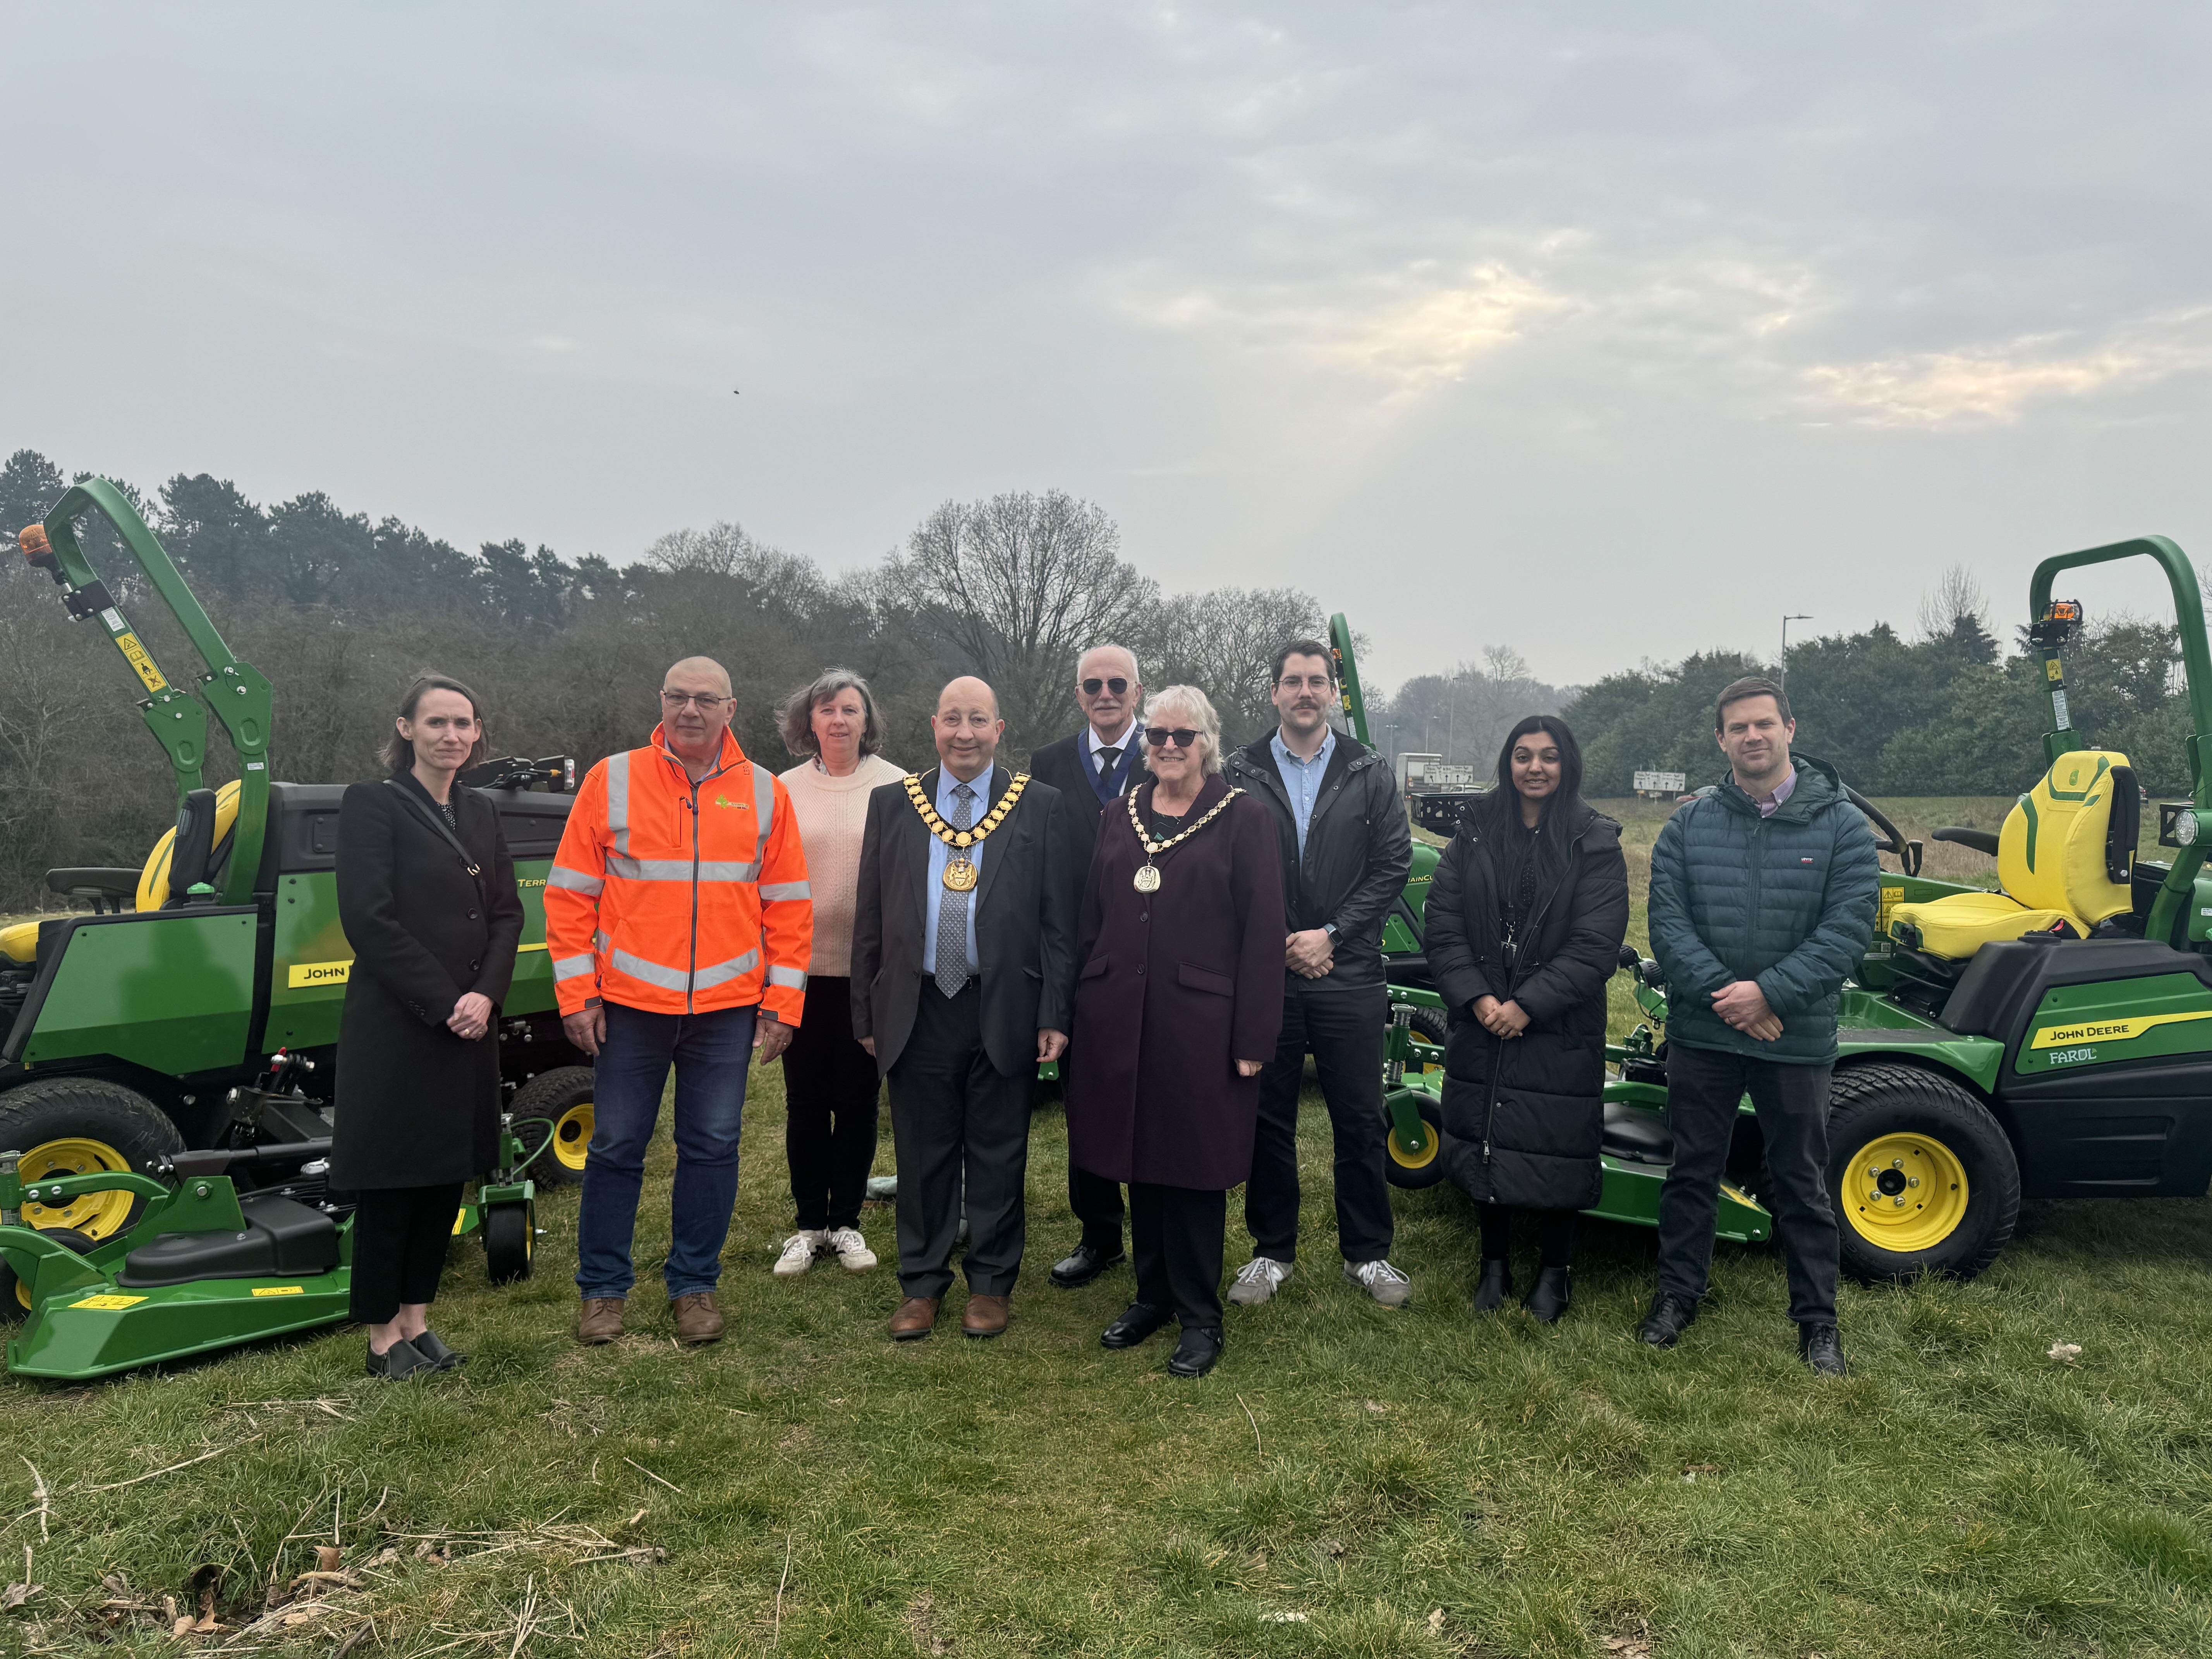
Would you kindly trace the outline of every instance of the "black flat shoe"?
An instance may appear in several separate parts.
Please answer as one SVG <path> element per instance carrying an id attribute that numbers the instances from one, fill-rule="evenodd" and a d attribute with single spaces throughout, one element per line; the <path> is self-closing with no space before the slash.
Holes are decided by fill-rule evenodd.
<path id="1" fill-rule="evenodd" d="M 1696 1302 L 1662 1291 L 1656 1294 L 1636 1334 L 1638 1340 L 1659 1348 L 1672 1348 L 1684 1329 L 1696 1318 Z"/>
<path id="2" fill-rule="evenodd" d="M 1133 1304 L 1103 1331 L 1100 1339 L 1102 1346 L 1111 1350 L 1127 1349 L 1139 1345 L 1153 1334 L 1169 1320 L 1167 1310 L 1140 1302 Z"/>
<path id="3" fill-rule="evenodd" d="M 434 1333 L 427 1330 L 409 1340 L 411 1346 L 439 1371 L 455 1370 L 466 1362 L 466 1355 L 453 1349 Z"/>
<path id="4" fill-rule="evenodd" d="M 1800 1355 L 1816 1374 L 1841 1377 L 1847 1375 L 1847 1367 L 1838 1329 L 1833 1324 L 1808 1323 L 1800 1325 Z"/>
<path id="5" fill-rule="evenodd" d="M 1176 1348 L 1168 1362 L 1168 1372 L 1179 1377 L 1195 1378 L 1205 1376 L 1218 1363 L 1224 1347 L 1224 1332 L 1218 1328 L 1184 1328 Z"/>
<path id="6" fill-rule="evenodd" d="M 383 1355 L 370 1352 L 367 1358 L 367 1371 L 369 1376 L 385 1380 L 398 1381 L 416 1376 L 430 1374 L 440 1369 L 408 1340 L 396 1341 Z"/>
<path id="7" fill-rule="evenodd" d="M 1504 1259 L 1486 1259 L 1482 1263 L 1480 1279 L 1473 1299 L 1473 1310 L 1478 1314 L 1494 1311 L 1502 1307 L 1512 1291 L 1510 1263 Z"/>
<path id="8" fill-rule="evenodd" d="M 1568 1309 L 1570 1302 L 1570 1267 L 1562 1266 L 1540 1267 L 1538 1280 L 1522 1303 L 1528 1312 L 1540 1323 L 1550 1324 L 1557 1322 Z"/>
<path id="9" fill-rule="evenodd" d="M 1118 1244 L 1109 1254 L 1085 1241 L 1073 1252 L 1056 1263 L 1050 1271 L 1049 1282 L 1055 1287 L 1066 1290 L 1079 1288 L 1093 1281 L 1108 1268 L 1123 1262 L 1127 1258 Z"/>

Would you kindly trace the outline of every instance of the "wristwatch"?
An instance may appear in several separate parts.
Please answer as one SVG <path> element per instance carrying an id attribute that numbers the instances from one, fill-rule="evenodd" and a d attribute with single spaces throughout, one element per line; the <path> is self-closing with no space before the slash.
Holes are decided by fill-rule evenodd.
<path id="1" fill-rule="evenodd" d="M 1324 925 L 1322 930 L 1327 936 L 1333 945 L 1340 935 L 1337 926 L 1332 921 Z"/>

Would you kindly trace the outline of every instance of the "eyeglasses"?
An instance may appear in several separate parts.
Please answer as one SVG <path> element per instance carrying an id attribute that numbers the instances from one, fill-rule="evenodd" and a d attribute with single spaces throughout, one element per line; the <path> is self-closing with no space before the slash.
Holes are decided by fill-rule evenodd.
<path id="1" fill-rule="evenodd" d="M 1155 749 L 1166 748 L 1171 742 L 1176 748 L 1186 749 L 1191 747 L 1200 735 L 1197 731 L 1188 728 L 1148 727 L 1144 733 L 1147 743 Z"/>
<path id="2" fill-rule="evenodd" d="M 723 702 L 734 701 L 734 697 L 725 697 L 716 694 L 689 694 L 664 690 L 660 694 L 662 702 L 668 708 L 679 709 L 689 704 L 696 706 L 702 713 L 711 713 Z"/>
<path id="3" fill-rule="evenodd" d="M 1130 682 L 1123 677 L 1100 678 L 1093 677 L 1080 681 L 1080 687 L 1085 696 L 1097 696 L 1103 686 L 1116 696 L 1126 695 Z"/>

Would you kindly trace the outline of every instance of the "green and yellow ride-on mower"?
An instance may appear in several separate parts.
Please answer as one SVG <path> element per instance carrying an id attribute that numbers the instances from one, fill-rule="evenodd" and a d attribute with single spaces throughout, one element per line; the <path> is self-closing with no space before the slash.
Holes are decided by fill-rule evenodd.
<path id="1" fill-rule="evenodd" d="M 1840 1219 L 1844 1267 L 1863 1282 L 1892 1282 L 1929 1273 L 1969 1278 L 1995 1261 L 2013 1233 L 2021 1198 L 2203 1195 L 2212 1183 L 2212 882 L 2201 871 L 2212 827 L 2212 665 L 2195 569 L 2172 540 L 2155 536 L 2049 557 L 2030 581 L 2029 640 L 2042 659 L 2049 721 L 2041 773 L 1996 833 L 1945 828 L 1934 836 L 1996 858 L 1995 890 L 1919 875 L 1921 849 L 1854 792 L 1896 870 L 1884 868 L 1876 934 L 1841 994 L 1827 1175 Z M 2168 862 L 2137 859 L 2142 794 L 2126 755 L 2091 746 L 2070 725 L 2063 649 L 2083 620 L 2081 604 L 2051 598 L 2061 573 L 2140 556 L 2163 568 L 2173 598 L 2189 691 L 2191 799 L 2160 805 L 2159 842 L 2175 850 Z M 1419 921 L 1435 853 L 1420 851 L 1392 943 L 1393 1025 L 1388 1105 L 1393 1180 L 1415 1186 L 1443 1178 L 1452 1153 L 1440 1130 L 1441 1054 L 1424 1040 L 1423 1024 L 1444 1014 L 1419 956 Z M 1673 1146 L 1665 1124 L 1665 1000 L 1655 966 L 1625 951 L 1648 1022 L 1607 1051 L 1603 1198 L 1593 1215 L 1651 1224 Z M 1730 1153 L 1720 1235 L 1754 1243 L 1767 1237 L 1759 1132 L 1747 1101 Z M 1355 678 L 1346 673 L 1347 718 L 1364 729 Z M 1349 666 L 1349 635 L 1337 618 L 1337 646 Z"/>
<path id="2" fill-rule="evenodd" d="M 313 1148 L 329 1138 L 339 1017 L 353 957 L 340 922 L 334 884 L 340 786 L 271 781 L 274 699 L 267 679 L 234 655 L 157 539 L 113 485 L 88 479 L 19 538 L 25 556 L 58 584 L 69 617 L 101 629 L 141 694 L 138 708 L 174 776 L 178 818 L 141 866 L 52 870 L 49 889 L 91 909 L 0 928 L 0 1149 L 12 1151 L 23 1200 L 0 1235 L 0 1317 L 79 1287 L 87 1271 L 128 1274 L 125 1261 L 233 1192 L 248 1215 L 282 1199 L 322 1215 L 343 1236 L 345 1195 L 329 1192 Z M 573 763 L 556 758 L 495 761 L 465 776 L 496 805 L 526 902 L 523 951 L 495 1031 L 509 1115 L 539 1184 L 580 1180 L 592 1124 L 592 1070 L 562 1033 L 544 941 L 541 894 L 570 804 Z M 203 666 L 193 684 L 174 681 L 124 608 L 158 600 Z M 76 526 L 89 514 L 106 520 L 138 568 L 131 586 L 110 587 L 86 559 Z M 210 710 L 234 751 L 237 775 L 215 789 L 204 786 Z M 222 1154 L 177 1196 L 177 1159 Z M 222 1343 L 155 1344 L 138 1349 L 147 1358 Z M 23 1233 L 49 1235 L 64 1257 L 19 1243 Z M 27 1361 L 41 1326 L 35 1320 L 15 1346 Z M 191 1298 L 148 1293 L 143 1303 L 184 1309 Z M 257 1333 L 250 1322 L 231 1322 L 234 1341 Z M 137 1296 L 127 1285 L 93 1295 Z M 241 1268 L 233 1285 L 259 1284 Z"/>

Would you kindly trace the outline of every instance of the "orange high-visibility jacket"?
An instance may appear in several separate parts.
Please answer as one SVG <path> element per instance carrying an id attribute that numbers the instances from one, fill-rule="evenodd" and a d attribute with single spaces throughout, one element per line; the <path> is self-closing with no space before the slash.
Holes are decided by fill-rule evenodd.
<path id="1" fill-rule="evenodd" d="M 649 1012 L 682 1014 L 754 1005 L 791 1028 L 799 1025 L 812 933 L 811 892 L 799 828 L 784 787 L 769 769 L 749 761 L 726 731 L 718 768 L 695 786 L 656 726 L 648 746 L 611 756 L 591 769 L 577 793 L 544 892 L 545 934 L 562 1014 L 577 1013 L 599 999 Z"/>

